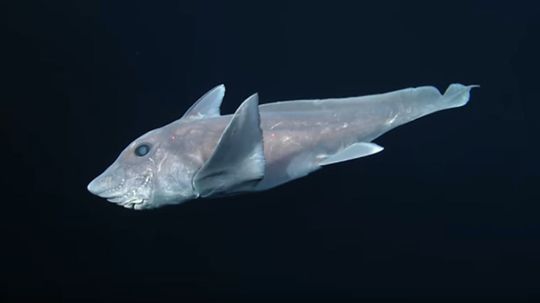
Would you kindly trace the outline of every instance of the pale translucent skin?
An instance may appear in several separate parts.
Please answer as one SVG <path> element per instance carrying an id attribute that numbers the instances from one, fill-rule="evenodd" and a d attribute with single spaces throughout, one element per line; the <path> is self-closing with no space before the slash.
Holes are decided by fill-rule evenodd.
<path id="1" fill-rule="evenodd" d="M 336 99 L 290 101 L 264 104 L 258 107 L 260 114 L 260 127 L 262 131 L 264 156 L 264 176 L 250 187 L 243 187 L 243 192 L 265 190 L 306 175 L 320 168 L 323 161 L 355 143 L 371 141 L 395 127 L 437 111 L 461 106 L 467 103 L 471 87 L 453 83 L 442 96 L 434 87 L 409 88 L 388 93 L 359 97 Z M 174 122 L 149 132 L 132 142 L 109 168 L 88 185 L 88 190 L 117 204 L 134 209 L 154 208 L 169 204 L 178 204 L 201 196 L 194 184 L 194 176 L 212 156 L 221 137 L 233 115 L 219 116 L 219 106 L 224 93 L 224 87 L 220 86 L 209 92 L 213 99 L 195 104 L 185 116 Z M 142 143 L 151 144 L 150 152 L 142 157 L 136 156 L 133 150 Z M 221 191 L 218 196 L 236 192 Z M 354 157 L 360 157 L 368 154 L 359 154 Z"/>

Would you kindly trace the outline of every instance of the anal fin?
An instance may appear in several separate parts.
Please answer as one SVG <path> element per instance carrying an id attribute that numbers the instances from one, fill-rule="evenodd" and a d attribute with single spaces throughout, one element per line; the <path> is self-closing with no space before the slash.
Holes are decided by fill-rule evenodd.
<path id="1" fill-rule="evenodd" d="M 383 150 L 383 147 L 373 143 L 365 142 L 358 142 L 360 143 L 355 143 L 341 150 L 335 154 L 329 156 L 320 162 L 319 161 L 319 165 L 323 166 L 346 161 L 354 159 L 371 155 L 379 152 Z"/>

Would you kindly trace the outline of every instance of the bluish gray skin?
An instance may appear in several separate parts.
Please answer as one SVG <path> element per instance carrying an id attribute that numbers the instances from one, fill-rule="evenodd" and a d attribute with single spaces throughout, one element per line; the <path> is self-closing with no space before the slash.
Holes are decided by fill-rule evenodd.
<path id="1" fill-rule="evenodd" d="M 468 102 L 471 87 L 452 83 L 442 96 L 436 88 L 429 86 L 405 89 L 383 94 L 349 98 L 277 102 L 260 105 L 256 94 L 244 101 L 233 115 L 220 115 L 220 107 L 225 91 L 223 84 L 214 88 L 198 100 L 181 119 L 142 135 L 124 149 L 114 163 L 88 185 L 90 192 L 125 207 L 135 209 L 149 209 L 171 204 L 177 204 L 201 197 L 214 197 L 246 192 L 265 190 L 304 176 L 324 166 L 373 154 L 381 151 L 382 147 L 370 142 L 395 127 L 437 111 L 462 106 Z"/>

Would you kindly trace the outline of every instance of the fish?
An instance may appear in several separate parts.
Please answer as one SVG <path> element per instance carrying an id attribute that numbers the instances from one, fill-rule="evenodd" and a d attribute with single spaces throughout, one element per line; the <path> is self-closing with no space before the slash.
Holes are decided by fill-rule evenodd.
<path id="1" fill-rule="evenodd" d="M 130 143 L 107 169 L 88 184 L 87 191 L 123 207 L 137 210 L 150 209 L 181 203 L 199 198 L 213 198 L 267 190 L 305 176 L 326 166 L 372 155 L 381 152 L 384 148 L 373 142 L 378 137 L 396 127 L 435 112 L 463 106 L 469 101 L 471 89 L 478 85 L 464 85 L 455 83 L 450 85 L 442 95 L 434 86 L 412 87 L 385 93 L 346 98 L 283 101 L 259 104 L 259 94 L 254 94 L 245 99 L 233 114 L 222 115 L 220 109 L 225 93 L 225 85 L 218 85 L 199 98 L 180 119 L 144 134 Z"/>

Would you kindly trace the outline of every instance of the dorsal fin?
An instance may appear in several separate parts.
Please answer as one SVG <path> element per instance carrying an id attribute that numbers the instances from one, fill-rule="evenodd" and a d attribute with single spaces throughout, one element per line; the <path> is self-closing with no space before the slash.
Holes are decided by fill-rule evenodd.
<path id="1" fill-rule="evenodd" d="M 225 92 L 225 86 L 222 84 L 215 87 L 209 91 L 197 100 L 185 113 L 182 118 L 187 119 L 200 119 L 210 117 L 215 117 L 220 116 L 220 106 L 222 102 Z"/>
<path id="2" fill-rule="evenodd" d="M 225 195 L 252 189 L 264 176 L 265 170 L 265 160 L 264 156 L 262 131 L 260 125 L 260 118 L 258 108 L 258 95 L 254 94 L 243 102 L 236 111 L 229 124 L 225 129 L 213 154 L 194 177 L 193 186 L 200 196 L 205 197 L 212 195 Z"/>

